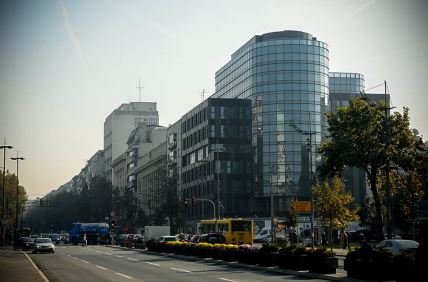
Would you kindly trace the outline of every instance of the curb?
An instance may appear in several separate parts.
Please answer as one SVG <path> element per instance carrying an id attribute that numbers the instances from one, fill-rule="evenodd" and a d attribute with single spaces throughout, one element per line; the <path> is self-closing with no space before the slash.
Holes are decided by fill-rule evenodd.
<path id="1" fill-rule="evenodd" d="M 303 277 L 316 279 L 320 279 L 332 281 L 352 281 L 357 282 L 362 280 L 353 279 L 345 277 L 340 277 L 336 274 L 325 274 L 311 273 L 307 271 L 297 271 L 279 268 L 277 267 L 264 267 L 257 265 L 253 265 L 245 264 L 237 262 L 228 262 L 221 260 L 215 260 L 211 258 L 200 258 L 192 256 L 188 256 L 172 254 L 168 253 L 161 253 L 138 249 L 107 245 L 106 247 L 138 251 L 142 253 L 150 255 L 167 257 L 184 259 L 184 260 L 208 262 L 223 265 L 228 265 L 234 267 L 238 267 L 275 273 L 285 274 L 298 276 Z"/>

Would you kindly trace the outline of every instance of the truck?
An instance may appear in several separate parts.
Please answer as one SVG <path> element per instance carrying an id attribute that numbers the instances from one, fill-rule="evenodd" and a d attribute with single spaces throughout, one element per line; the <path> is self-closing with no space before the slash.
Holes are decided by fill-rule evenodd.
<path id="1" fill-rule="evenodd" d="M 73 227 L 69 232 L 69 237 L 72 244 L 75 245 L 82 242 L 85 233 L 88 244 L 106 244 L 110 242 L 110 226 L 106 223 L 84 223 L 79 222 L 73 223 Z"/>
<path id="2" fill-rule="evenodd" d="M 144 229 L 144 241 L 146 242 L 152 239 L 158 240 L 161 236 L 168 235 L 170 235 L 170 226 L 145 226 Z"/>

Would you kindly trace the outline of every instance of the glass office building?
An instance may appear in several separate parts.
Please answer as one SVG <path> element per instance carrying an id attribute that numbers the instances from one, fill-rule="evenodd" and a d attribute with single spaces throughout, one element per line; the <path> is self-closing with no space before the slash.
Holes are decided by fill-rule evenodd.
<path id="1" fill-rule="evenodd" d="M 329 109 L 329 56 L 328 45 L 318 40 L 310 34 L 297 31 L 279 31 L 255 36 L 246 43 L 233 54 L 229 62 L 216 72 L 216 93 L 211 96 L 215 98 L 228 98 L 251 99 L 252 113 L 252 145 L 254 162 L 254 182 L 256 203 L 250 212 L 258 216 L 269 216 L 272 196 L 274 204 L 273 209 L 275 214 L 283 213 L 289 204 L 291 198 L 310 199 L 311 176 L 315 173 L 318 158 L 316 151 L 325 133 L 326 123 L 323 113 Z M 290 122 L 294 123 L 295 127 L 290 126 Z"/>

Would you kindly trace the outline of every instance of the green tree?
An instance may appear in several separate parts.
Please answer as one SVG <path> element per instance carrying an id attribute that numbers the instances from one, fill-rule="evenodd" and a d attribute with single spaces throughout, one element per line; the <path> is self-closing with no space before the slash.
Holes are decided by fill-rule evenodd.
<path id="1" fill-rule="evenodd" d="M 332 250 L 332 229 L 343 229 L 353 221 L 358 220 L 357 210 L 350 207 L 354 200 L 351 194 L 344 191 L 344 185 L 341 179 L 336 175 L 333 180 L 333 186 L 330 186 L 329 182 L 326 180 L 322 186 L 318 181 L 313 188 L 314 204 L 314 209 L 318 214 L 318 218 L 322 224 L 329 227 L 329 238 L 331 250 Z"/>
<path id="2" fill-rule="evenodd" d="M 285 225 L 289 227 L 293 227 L 297 226 L 297 202 L 294 200 L 292 200 L 290 204 L 290 208 L 286 210 L 286 218 Z"/>
<path id="3" fill-rule="evenodd" d="M 6 173 L 5 178 L 5 202 L 6 202 L 4 219 L 11 225 L 16 225 L 16 196 L 17 178 L 15 174 Z M 27 201 L 27 196 L 25 187 L 19 184 L 18 210 L 20 214 L 23 210 L 24 206 Z M 0 185 L 3 185 L 3 172 L 4 171 L 0 170 Z M 3 201 L 0 201 L 0 210 L 3 210 Z M 0 194 L 2 196 L 2 190 Z"/>
<path id="4" fill-rule="evenodd" d="M 386 117 L 384 110 L 385 105 L 382 101 L 378 106 L 359 99 L 353 99 L 349 106 L 338 108 L 336 112 L 327 113 L 329 139 L 322 143 L 319 150 L 323 157 L 319 168 L 321 177 L 330 177 L 341 173 L 345 165 L 363 169 L 367 174 L 373 196 L 376 213 L 376 233 L 379 240 L 384 239 L 382 209 L 382 190 L 384 186 L 377 182 L 379 177 L 383 172 L 387 162 L 391 168 L 397 169 L 399 168 L 407 172 L 415 170 L 415 161 L 416 147 L 415 138 L 410 129 L 408 108 L 404 108 L 403 114 L 396 112 Z"/>

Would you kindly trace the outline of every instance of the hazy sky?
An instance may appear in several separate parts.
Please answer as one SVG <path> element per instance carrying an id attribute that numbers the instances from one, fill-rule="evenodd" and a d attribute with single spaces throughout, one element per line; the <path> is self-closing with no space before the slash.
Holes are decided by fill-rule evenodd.
<path id="1" fill-rule="evenodd" d="M 230 55 L 254 35 L 283 30 L 298 30 L 307 32 L 330 45 L 330 71 L 357 72 L 365 75 L 367 89 L 387 80 L 393 104 L 400 112 L 403 106 L 410 107 L 411 123 L 427 140 L 428 134 L 427 80 L 428 76 L 428 1 L 369 0 L 271 1 L 196 0 L 192 1 L 82 0 L 78 1 L 56 0 L 2 1 L 0 5 L 0 144 L 4 138 L 15 148 L 7 151 L 6 168 L 16 173 L 16 164 L 8 159 L 18 153 L 27 159 L 19 164 L 20 181 L 26 188 L 30 198 L 42 196 L 70 180 L 96 151 L 103 148 L 103 124 L 106 117 L 122 103 L 138 100 L 137 82 L 140 75 L 143 85 L 142 100 L 157 102 L 161 125 L 173 124 L 183 114 L 202 101 L 200 93 L 204 88 L 210 94 L 214 93 L 214 73 L 230 59 Z M 382 93 L 383 87 L 371 90 Z M 0 158 L 3 165 L 3 151 Z"/>

